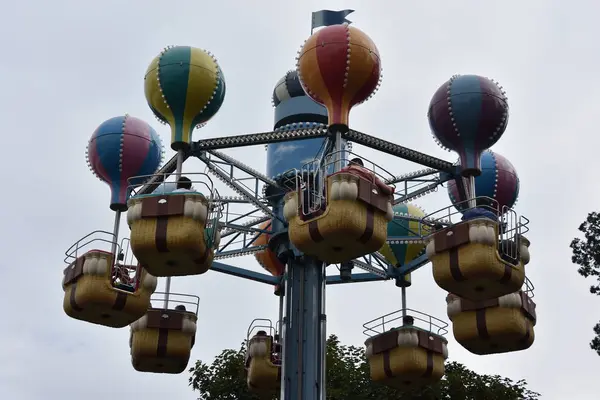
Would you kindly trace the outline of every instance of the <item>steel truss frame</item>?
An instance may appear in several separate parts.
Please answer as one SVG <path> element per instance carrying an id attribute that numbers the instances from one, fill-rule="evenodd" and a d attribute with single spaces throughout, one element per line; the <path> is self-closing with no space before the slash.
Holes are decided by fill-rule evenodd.
<path id="1" fill-rule="evenodd" d="M 190 157 L 196 157 L 206 165 L 206 170 L 216 177 L 237 195 L 229 197 L 223 195 L 219 201 L 223 204 L 224 218 L 222 222 L 221 243 L 210 270 L 283 288 L 280 303 L 280 335 L 283 339 L 283 351 L 281 400 L 316 400 L 325 398 L 325 366 L 324 358 L 326 321 L 325 310 L 325 285 L 368 282 L 399 279 L 425 265 L 428 261 L 425 254 L 399 268 L 392 266 L 377 252 L 343 264 L 338 275 L 326 275 L 324 263 L 301 254 L 288 244 L 281 252 L 293 255 L 288 257 L 286 272 L 278 277 L 223 263 L 223 259 L 252 254 L 268 247 L 255 245 L 257 233 L 269 232 L 271 228 L 261 229 L 261 223 L 271 220 L 277 233 L 288 226 L 281 212 L 267 196 L 266 187 L 284 189 L 273 179 L 221 152 L 222 149 L 269 144 L 286 141 L 293 141 L 332 136 L 325 127 L 281 132 L 276 131 L 199 140 L 184 154 L 184 160 Z M 394 204 L 405 202 L 425 195 L 435 190 L 446 181 L 454 179 L 460 192 L 464 193 L 464 187 L 458 166 L 432 156 L 353 130 L 341 134 L 341 139 L 423 165 L 425 169 L 394 177 L 386 183 L 396 185 Z M 151 193 L 164 179 L 175 171 L 177 166 L 177 157 L 173 157 L 137 193 L 142 194 Z M 388 241 L 397 240 L 408 241 L 415 240 L 414 236 L 388 237 Z M 364 272 L 352 272 L 357 268 Z"/>

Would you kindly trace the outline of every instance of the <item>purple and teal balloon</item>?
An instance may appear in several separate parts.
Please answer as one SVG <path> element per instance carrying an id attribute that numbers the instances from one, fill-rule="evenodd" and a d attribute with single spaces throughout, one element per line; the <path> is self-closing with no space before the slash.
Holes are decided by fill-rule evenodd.
<path id="1" fill-rule="evenodd" d="M 440 87 L 433 96 L 430 103 L 428 113 L 429 124 L 432 131 L 439 144 L 443 147 L 458 152 L 463 176 L 478 176 L 481 172 L 481 154 L 498 141 L 504 132 L 508 123 L 509 109 L 505 93 L 499 85 L 493 80 L 475 75 L 455 75 Z"/>
<path id="2" fill-rule="evenodd" d="M 225 79 L 216 59 L 210 52 L 200 49 L 187 46 L 173 46 L 165 49 L 150 63 L 145 76 L 145 95 L 149 106 L 159 121 L 169 124 L 171 128 L 171 149 L 178 150 L 188 148 L 191 142 L 193 129 L 201 127 L 217 113 L 223 103 L 226 91 Z"/>
<path id="3" fill-rule="evenodd" d="M 127 211 L 127 200 L 131 192 L 131 185 L 141 184 L 147 179 L 141 178 L 131 181 L 127 181 L 131 178 L 154 174 L 160 166 L 163 155 L 162 143 L 158 134 L 151 126 L 141 119 L 125 115 L 106 120 L 95 130 L 90 139 L 87 148 L 87 161 L 90 168 L 98 178 L 108 184 L 111 189 L 111 197 L 110 208 L 115 211 Z"/>
<path id="4" fill-rule="evenodd" d="M 515 204 L 518 198 L 520 187 L 520 182 L 516 171 L 513 165 L 506 158 L 499 154 L 488 150 L 483 153 L 481 159 L 481 174 L 475 178 L 475 189 L 477 197 L 485 197 L 495 200 L 495 202 L 486 201 L 485 199 L 477 198 L 477 206 L 486 206 L 495 208 L 497 203 L 498 211 L 502 213 L 507 208 L 512 208 Z M 455 181 L 451 180 L 448 184 L 448 191 L 450 199 L 455 207 L 462 212 L 468 208 L 467 203 L 459 194 Z"/>

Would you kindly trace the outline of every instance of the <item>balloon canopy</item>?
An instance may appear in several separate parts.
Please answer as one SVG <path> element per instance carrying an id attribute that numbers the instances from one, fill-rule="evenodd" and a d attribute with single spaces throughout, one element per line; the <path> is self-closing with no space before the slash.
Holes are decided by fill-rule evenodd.
<path id="1" fill-rule="evenodd" d="M 516 171 L 513 165 L 503 156 L 495 152 L 488 150 L 483 153 L 481 159 L 481 167 L 482 173 L 475 178 L 475 189 L 477 197 L 487 197 L 497 201 L 498 211 L 503 212 L 504 207 L 511 208 L 514 206 L 518 198 L 520 187 L 520 182 Z M 448 192 L 450 199 L 457 210 L 463 212 L 468 208 L 467 203 L 463 197 L 459 195 L 458 189 L 455 181 L 451 180 L 448 184 Z M 493 202 L 485 199 L 477 198 L 477 207 L 497 207 Z"/>
<path id="2" fill-rule="evenodd" d="M 282 102 L 295 97 L 307 96 L 301 84 L 296 70 L 291 70 L 286 73 L 285 76 L 280 79 L 275 86 L 272 96 L 272 102 L 274 106 L 278 106 Z"/>
<path id="3" fill-rule="evenodd" d="M 137 118 L 126 115 L 109 119 L 104 122 L 95 130 L 90 139 L 87 148 L 87 161 L 90 168 L 99 179 L 107 183 L 111 189 L 111 196 L 110 209 L 117 211 L 127 211 L 127 199 L 131 191 L 130 184 L 141 184 L 145 180 L 140 177 L 139 182 L 128 182 L 129 178 L 154 174 L 160 165 L 163 154 L 162 144 L 160 138 L 154 129 L 144 121 Z"/>
<path id="4" fill-rule="evenodd" d="M 329 125 L 333 126 L 337 125 L 347 127 L 350 109 L 354 106 L 365 101 L 373 95 L 381 83 L 381 61 L 377 47 L 367 35 L 355 27 L 344 24 L 328 26 L 313 34 L 305 43 L 299 53 L 297 67 L 298 75 L 306 93 L 314 100 L 327 108 Z"/>
<path id="5" fill-rule="evenodd" d="M 495 81 L 476 75 L 455 75 L 438 89 L 431 100 L 428 112 L 429 125 L 440 146 L 458 152 L 463 176 L 478 176 L 481 172 L 480 161 L 481 153 L 499 140 L 507 126 L 509 109 L 505 93 Z"/>
<path id="6" fill-rule="evenodd" d="M 397 267 L 400 267 L 412 261 L 421 255 L 425 249 L 425 245 L 424 241 L 414 242 L 410 242 L 406 239 L 403 240 L 399 237 L 417 237 L 431 233 L 429 226 L 421 224 L 420 219 L 424 217 L 426 213 L 416 205 L 401 203 L 393 206 L 394 216 L 393 220 L 388 223 L 388 241 L 379 251 L 389 263 Z M 411 219 L 405 217 L 412 217 Z M 400 239 L 393 239 L 396 237 Z"/>
<path id="7" fill-rule="evenodd" d="M 207 122 L 218 112 L 224 100 L 226 89 L 224 77 L 215 57 L 209 52 L 188 46 L 173 46 L 165 49 L 152 61 L 147 70 L 145 77 L 145 94 L 148 104 L 156 116 L 161 122 L 170 124 L 171 130 L 171 146 L 174 150 L 185 149 L 190 145 L 193 129 Z"/>
<path id="8" fill-rule="evenodd" d="M 266 248 L 255 253 L 255 257 L 261 266 L 274 276 L 279 276 L 283 274 L 285 266 L 279 260 L 274 252 L 270 249 Z M 254 246 L 268 245 L 270 235 L 266 233 L 260 233 L 255 236 Z M 261 224 L 258 228 L 262 230 L 270 230 L 272 222 L 270 220 Z"/>

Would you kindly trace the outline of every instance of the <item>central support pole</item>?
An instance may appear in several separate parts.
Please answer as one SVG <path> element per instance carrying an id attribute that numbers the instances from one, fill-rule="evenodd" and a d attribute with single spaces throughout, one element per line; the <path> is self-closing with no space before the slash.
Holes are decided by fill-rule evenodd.
<path id="1" fill-rule="evenodd" d="M 341 133 L 338 129 L 335 134 L 335 172 L 339 172 L 342 168 L 342 163 L 343 159 L 342 154 L 342 138 Z"/>
<path id="2" fill-rule="evenodd" d="M 282 370 L 281 400 L 325 400 L 325 362 L 326 328 L 325 301 L 325 266 L 322 262 L 305 257 L 300 258 L 290 258 L 288 264 L 285 293 L 286 307 L 286 314 L 283 321 L 283 340 L 284 344 Z"/>
<path id="3" fill-rule="evenodd" d="M 470 208 L 475 208 L 476 206 L 476 198 L 475 200 L 476 195 L 475 182 L 475 177 L 473 176 L 469 176 L 469 185 L 470 199 L 468 203 Z"/>
<path id="4" fill-rule="evenodd" d="M 116 252 L 117 250 L 119 233 L 121 216 L 121 211 L 115 211 L 115 216 L 113 230 L 113 240 L 111 248 L 111 254 L 115 257 L 114 260 L 116 263 L 117 256 Z"/>
<path id="5" fill-rule="evenodd" d="M 177 156 L 177 160 L 175 176 L 177 182 L 181 176 L 182 171 L 182 167 L 184 156 L 184 150 L 178 150 Z M 171 280 L 171 276 L 166 278 L 165 290 L 164 309 L 168 309 L 168 306 L 170 294 Z"/>

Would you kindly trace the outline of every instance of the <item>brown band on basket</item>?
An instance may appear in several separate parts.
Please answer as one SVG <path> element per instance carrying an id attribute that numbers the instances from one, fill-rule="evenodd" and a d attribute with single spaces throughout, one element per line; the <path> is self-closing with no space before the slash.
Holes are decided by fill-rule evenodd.
<path id="1" fill-rule="evenodd" d="M 486 319 L 486 310 L 484 309 L 479 309 L 475 311 L 476 321 L 476 325 L 478 332 L 480 338 L 486 340 L 490 338 L 487 328 Z"/>
<path id="2" fill-rule="evenodd" d="M 422 376 L 424 378 L 428 378 L 432 376 L 433 370 L 433 352 L 431 351 L 427 351 L 427 356 L 426 369 Z"/>
<path id="3" fill-rule="evenodd" d="M 468 222 L 463 222 L 444 229 L 435 233 L 433 237 L 434 241 L 435 253 L 442 253 L 461 246 L 470 243 L 469 230 L 470 228 Z"/>
<path id="4" fill-rule="evenodd" d="M 125 307 L 127 302 L 128 296 L 126 293 L 118 290 L 116 290 L 116 294 L 117 294 L 115 301 L 112 307 L 113 310 L 118 311 L 122 311 Z"/>
<path id="5" fill-rule="evenodd" d="M 165 217 L 174 216 L 179 216 L 184 215 L 185 195 L 174 194 L 172 195 L 166 195 L 154 197 L 142 198 L 142 218 L 155 218 L 163 216 Z"/>
<path id="6" fill-rule="evenodd" d="M 444 342 L 441 336 L 433 334 L 433 333 L 420 330 L 417 330 L 418 346 L 428 351 L 431 351 L 435 353 L 443 354 L 443 346 Z M 412 329 L 410 331 L 414 332 L 416 330 Z"/>
<path id="7" fill-rule="evenodd" d="M 390 350 L 387 350 L 382 353 L 383 358 L 383 367 L 386 377 L 390 378 L 394 377 L 391 369 L 390 358 Z"/>
<path id="8" fill-rule="evenodd" d="M 373 355 L 382 353 L 386 351 L 390 351 L 397 347 L 398 337 L 398 332 L 395 328 L 391 330 L 378 335 L 371 338 L 372 353 Z"/>
<path id="9" fill-rule="evenodd" d="M 366 226 L 364 232 L 358 240 L 360 243 L 364 244 L 368 243 L 371 239 L 373 235 L 374 231 L 374 208 L 371 204 L 367 206 L 366 222 Z"/>
<path id="10" fill-rule="evenodd" d="M 83 267 L 85 259 L 85 255 L 79 257 L 67 267 L 64 271 L 65 276 L 64 281 L 65 286 L 76 282 L 83 274 Z"/>
<path id="11" fill-rule="evenodd" d="M 499 302 L 498 298 L 488 300 L 474 301 L 462 298 L 460 300 L 461 310 L 462 312 L 473 311 L 489 308 L 497 307 L 499 306 Z"/>
<path id="12" fill-rule="evenodd" d="M 76 302 L 76 296 L 77 282 L 73 282 L 71 285 L 71 290 L 69 298 L 70 305 L 73 311 L 79 312 L 83 311 L 83 307 L 82 309 Z"/>
<path id="13" fill-rule="evenodd" d="M 169 251 L 167 244 L 168 217 L 164 216 L 160 216 L 156 218 L 156 224 L 155 239 L 156 249 L 161 253 L 165 253 Z"/>
<path id="14" fill-rule="evenodd" d="M 308 226 L 309 234 L 313 242 L 318 243 L 322 242 L 324 239 L 319 230 L 318 223 L 318 221 L 314 220 L 309 222 Z"/>
<path id="15" fill-rule="evenodd" d="M 160 328 L 158 334 L 157 353 L 157 357 L 166 357 L 167 353 L 167 349 L 168 337 L 169 330 L 164 328 Z"/>
<path id="16" fill-rule="evenodd" d="M 151 309 L 146 312 L 147 320 L 147 329 L 159 329 L 178 330 L 182 330 L 183 324 L 183 315 L 187 313 L 188 315 L 193 313 L 171 310 L 157 309 Z"/>
<path id="17" fill-rule="evenodd" d="M 512 268 L 508 263 L 504 263 L 504 273 L 499 282 L 504 284 L 510 282 L 512 275 Z"/>
<path id="18" fill-rule="evenodd" d="M 458 248 L 454 247 L 449 250 L 449 262 L 450 272 L 454 280 L 458 282 L 461 282 L 465 280 L 465 278 L 462 274 L 459 264 Z"/>
<path id="19" fill-rule="evenodd" d="M 530 320 L 535 322 L 537 317 L 536 314 L 536 309 L 535 311 L 536 306 L 532 299 L 524 292 L 520 291 L 519 295 L 520 294 L 522 306 L 521 309 L 525 316 Z"/>

